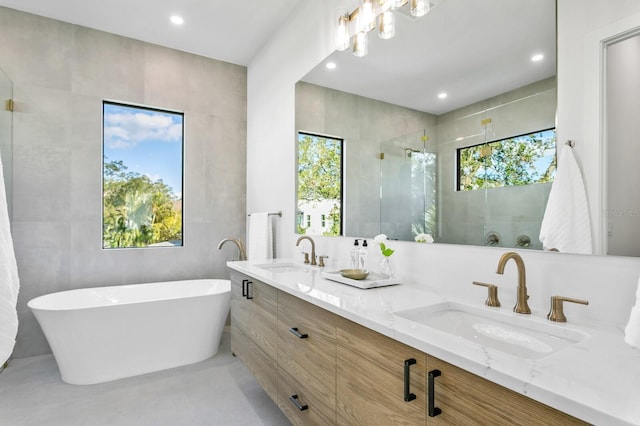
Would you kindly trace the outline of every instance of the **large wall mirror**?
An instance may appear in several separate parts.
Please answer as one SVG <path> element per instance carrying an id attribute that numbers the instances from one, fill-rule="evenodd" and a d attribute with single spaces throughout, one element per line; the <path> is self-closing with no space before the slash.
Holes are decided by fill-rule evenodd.
<path id="1" fill-rule="evenodd" d="M 299 134 L 313 134 L 343 141 L 341 224 L 342 235 L 370 238 L 382 232 L 392 239 L 412 241 L 418 233 L 431 233 L 437 242 L 542 249 L 538 235 L 555 169 L 556 59 L 556 0 L 484 1 L 445 0 L 436 2 L 427 16 L 415 19 L 402 9 L 396 12 L 396 36 L 388 40 L 379 39 L 375 31 L 369 32 L 369 55 L 357 58 L 349 51 L 336 51 L 305 76 L 296 86 L 296 129 Z M 491 165 L 512 164 L 507 172 Z M 298 218 L 312 217 L 298 208 Z M 328 69 L 326 63 L 334 63 L 336 68 Z"/>
<path id="2" fill-rule="evenodd" d="M 640 27 L 630 31 L 604 45 L 606 61 L 604 65 L 606 69 L 605 76 L 606 143 L 606 203 L 603 209 L 603 227 L 606 231 L 606 254 L 628 256 L 640 256 L 640 227 L 638 223 L 640 216 L 640 199 L 633 194 L 637 194 L 637 186 L 640 181 L 640 170 L 637 166 L 637 160 L 640 155 L 640 146 L 636 143 L 628 143 L 636 140 L 640 126 L 637 118 L 640 113 L 640 82 L 637 77 L 640 72 Z"/>

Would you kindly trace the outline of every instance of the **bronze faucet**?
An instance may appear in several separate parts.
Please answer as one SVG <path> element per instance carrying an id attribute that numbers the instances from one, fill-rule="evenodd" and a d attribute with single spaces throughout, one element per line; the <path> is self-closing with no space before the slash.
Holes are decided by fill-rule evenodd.
<path id="1" fill-rule="evenodd" d="M 304 235 L 300 237 L 299 237 L 296 243 L 296 247 L 297 245 L 298 247 L 302 240 L 306 239 L 310 241 L 311 245 L 311 260 L 310 264 L 312 265 L 316 265 L 315 243 L 313 239 L 309 236 Z M 307 258 L 305 255 L 305 263 L 309 263 Z"/>
<path id="2" fill-rule="evenodd" d="M 229 241 L 233 242 L 238 248 L 239 254 L 239 260 L 242 261 L 247 260 L 247 257 L 245 249 L 243 244 L 241 240 L 233 238 L 229 237 L 231 238 L 226 238 L 220 241 L 218 245 L 218 249 L 221 249 L 224 244 L 225 243 Z"/>
<path id="3" fill-rule="evenodd" d="M 514 312 L 524 314 L 530 314 L 531 312 L 527 302 L 528 298 L 526 284 L 526 275 L 524 262 L 520 256 L 520 255 L 514 252 L 508 252 L 503 254 L 499 260 L 496 273 L 503 274 L 506 263 L 511 259 L 515 261 L 518 273 L 518 278 L 517 301 L 513 309 Z"/>

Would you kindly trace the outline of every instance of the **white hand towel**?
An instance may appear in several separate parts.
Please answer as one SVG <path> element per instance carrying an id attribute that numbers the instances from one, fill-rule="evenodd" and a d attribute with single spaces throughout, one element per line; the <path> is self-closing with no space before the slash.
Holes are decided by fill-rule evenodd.
<path id="1" fill-rule="evenodd" d="M 636 301 L 634 307 L 632 307 L 629 320 L 627 325 L 625 329 L 625 342 L 630 345 L 639 349 L 640 349 L 640 278 L 638 284 L 636 295 Z"/>
<path id="2" fill-rule="evenodd" d="M 18 323 L 17 312 L 16 308 L 19 288 L 19 280 L 12 238 L 11 236 L 4 178 L 1 159 L 0 160 L 0 366 L 10 357 L 15 345 L 15 340 L 17 333 Z"/>
<path id="3" fill-rule="evenodd" d="M 267 212 L 260 212 L 256 213 L 251 213 L 250 220 L 248 246 L 248 260 L 265 259 L 271 259 L 273 255 L 273 235 L 270 217 Z"/>
<path id="4" fill-rule="evenodd" d="M 573 153 L 573 149 L 567 145 L 563 145 L 564 149 L 560 149 L 557 170 L 550 192 L 541 227 L 539 238 L 546 250 L 555 249 L 562 252 L 588 254 L 592 254 L 592 238 L 588 207 L 585 189 L 581 173 Z"/>

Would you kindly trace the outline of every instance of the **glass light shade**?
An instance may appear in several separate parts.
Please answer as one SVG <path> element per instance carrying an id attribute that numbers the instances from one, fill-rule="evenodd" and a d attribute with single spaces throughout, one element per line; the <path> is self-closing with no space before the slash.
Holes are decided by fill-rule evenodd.
<path id="1" fill-rule="evenodd" d="M 429 0 L 409 0 L 410 6 L 410 12 L 412 16 L 419 17 L 423 16 L 428 13 L 430 9 L 430 5 Z"/>
<path id="2" fill-rule="evenodd" d="M 354 39 L 353 48 L 353 54 L 358 57 L 362 57 L 368 54 L 368 40 L 367 33 L 362 31 L 357 33 Z"/>
<path id="3" fill-rule="evenodd" d="M 372 30 L 375 26 L 375 18 L 373 0 L 362 0 L 360 6 L 358 10 L 357 19 L 357 27 L 359 32 L 364 32 Z"/>
<path id="4" fill-rule="evenodd" d="M 389 39 L 395 36 L 395 15 L 392 10 L 389 9 L 382 13 L 378 17 L 378 34 L 381 39 Z"/>
<path id="5" fill-rule="evenodd" d="M 349 25 L 349 19 L 347 15 L 342 15 L 339 19 L 338 24 L 335 35 L 335 46 L 338 51 L 343 51 L 349 48 L 350 39 L 349 32 L 348 23 Z"/>
<path id="6" fill-rule="evenodd" d="M 407 3 L 407 0 L 391 0 L 393 9 L 397 9 L 403 6 Z"/>

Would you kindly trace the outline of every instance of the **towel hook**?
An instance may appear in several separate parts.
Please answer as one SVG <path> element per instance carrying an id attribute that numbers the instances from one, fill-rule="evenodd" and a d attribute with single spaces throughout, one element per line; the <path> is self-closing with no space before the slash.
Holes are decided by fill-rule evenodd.
<path id="1" fill-rule="evenodd" d="M 572 149 L 575 145 L 575 142 L 571 140 L 567 140 L 566 145 L 570 146 Z"/>

